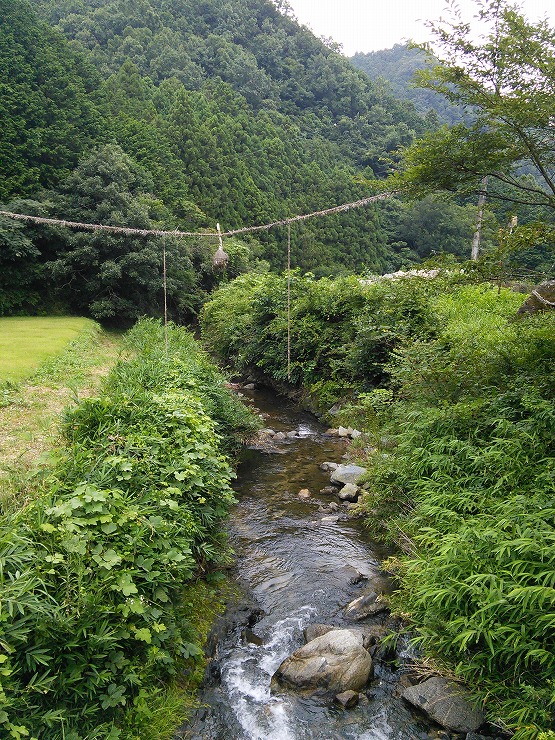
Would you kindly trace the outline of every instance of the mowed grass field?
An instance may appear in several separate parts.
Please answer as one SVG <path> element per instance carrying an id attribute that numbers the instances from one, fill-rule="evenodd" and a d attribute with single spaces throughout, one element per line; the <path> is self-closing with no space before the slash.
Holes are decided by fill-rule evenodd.
<path id="1" fill-rule="evenodd" d="M 60 354 L 70 342 L 87 330 L 95 326 L 94 322 L 86 318 L 68 317 L 8 317 L 0 319 L 0 381 L 12 381 L 17 382 L 27 378 L 45 361 Z"/>
<path id="2" fill-rule="evenodd" d="M 119 333 L 105 331 L 93 321 L 81 318 L 61 317 L 18 318 L 0 318 L 0 515 L 23 507 L 39 491 L 42 472 L 48 468 L 48 454 L 64 443 L 59 436 L 61 415 L 64 408 L 73 406 L 78 399 L 95 394 L 105 376 L 118 358 L 121 346 L 121 337 Z"/>

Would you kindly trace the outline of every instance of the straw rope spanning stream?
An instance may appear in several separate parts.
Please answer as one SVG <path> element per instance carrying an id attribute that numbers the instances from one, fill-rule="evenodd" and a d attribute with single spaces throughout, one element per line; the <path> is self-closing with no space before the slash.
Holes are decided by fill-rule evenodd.
<path id="1" fill-rule="evenodd" d="M 269 230 L 275 227 L 287 226 L 287 378 L 291 381 L 291 224 L 304 221 L 318 217 L 323 217 L 363 207 L 388 198 L 396 193 L 387 192 L 338 206 L 307 214 L 299 215 L 258 226 L 245 227 L 221 233 L 219 223 L 216 232 L 190 232 L 144 229 L 77 222 L 67 220 L 27 215 L 0 210 L 0 216 L 4 216 L 12 219 L 40 224 L 59 226 L 87 231 L 100 231 L 128 235 L 163 237 L 163 276 L 165 352 L 168 353 L 167 271 L 166 260 L 166 237 L 181 238 L 210 238 L 219 240 L 221 249 L 222 237 L 228 237 Z"/>
<path id="2" fill-rule="evenodd" d="M 387 199 L 392 196 L 394 192 L 387 192 L 353 202 L 307 214 L 299 215 L 262 225 L 241 228 L 219 233 L 215 232 L 185 232 L 176 230 L 170 231 L 164 230 L 142 229 L 76 222 L 63 219 L 58 219 L 27 215 L 0 210 L 0 215 L 13 219 L 40 224 L 52 225 L 91 231 L 103 231 L 128 235 L 174 237 L 180 238 L 185 237 L 199 237 L 216 239 L 269 230 L 275 227 L 284 226 L 318 217 L 323 217 L 367 206 L 372 203 Z"/>

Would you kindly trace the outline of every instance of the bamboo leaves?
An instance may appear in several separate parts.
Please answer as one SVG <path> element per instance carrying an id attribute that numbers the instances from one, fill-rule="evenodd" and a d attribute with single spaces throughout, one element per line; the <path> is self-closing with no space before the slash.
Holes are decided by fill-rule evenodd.
<path id="1" fill-rule="evenodd" d="M 436 339 L 429 340 L 424 353 L 421 341 L 408 342 L 397 352 L 398 364 L 389 367 L 405 401 L 399 401 L 389 409 L 396 432 L 393 453 L 373 465 L 372 506 L 386 501 L 387 529 L 408 553 L 407 542 L 413 543 L 409 556 L 399 562 L 404 589 L 395 599 L 402 613 L 410 612 L 419 644 L 438 659 L 446 661 L 483 696 L 488 696 L 491 716 L 502 720 L 524 740 L 552 727 L 553 688 L 551 682 L 555 669 L 555 479 L 553 472 L 555 455 L 554 412 L 555 326 L 553 316 L 522 324 L 502 325 L 510 303 L 493 305 L 483 288 L 463 288 L 434 300 L 441 328 Z M 474 367 L 473 384 L 458 381 L 460 365 Z M 427 357 L 425 368 L 417 365 L 423 353 Z M 406 508 L 405 499 L 412 499 L 412 508 Z M 410 378 L 409 367 L 418 370 Z"/>

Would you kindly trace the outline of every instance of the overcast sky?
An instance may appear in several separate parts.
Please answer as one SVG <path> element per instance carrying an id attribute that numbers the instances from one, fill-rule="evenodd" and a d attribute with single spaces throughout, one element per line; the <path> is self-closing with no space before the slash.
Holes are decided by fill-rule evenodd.
<path id="1" fill-rule="evenodd" d="M 409 38 L 421 42 L 429 40 L 428 31 L 424 24 L 424 20 L 439 20 L 447 4 L 447 0 L 288 0 L 296 16 L 301 23 L 309 26 L 317 36 L 330 37 L 341 44 L 346 55 L 351 56 L 358 51 L 367 52 L 388 48 Z M 520 0 L 519 4 L 525 14 L 530 20 L 535 21 L 547 15 L 552 22 L 555 17 L 555 9 L 552 9 L 553 0 Z M 476 11 L 476 4 L 471 0 L 458 0 L 464 19 L 469 21 Z"/>

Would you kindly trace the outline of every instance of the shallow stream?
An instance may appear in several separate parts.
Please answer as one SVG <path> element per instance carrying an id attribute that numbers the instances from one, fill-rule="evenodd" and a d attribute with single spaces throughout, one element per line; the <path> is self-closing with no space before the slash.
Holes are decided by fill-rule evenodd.
<path id="1" fill-rule="evenodd" d="M 362 593 L 361 589 L 387 590 L 389 584 L 378 563 L 386 553 L 368 538 L 359 520 L 347 518 L 345 506 L 335 513 L 326 508 L 336 497 L 318 492 L 329 483 L 329 475 L 318 468 L 323 461 L 342 462 L 346 441 L 325 435 L 325 429 L 313 416 L 297 410 L 292 404 L 265 392 L 254 391 L 247 395 L 264 416 L 266 426 L 276 431 L 296 431 L 299 437 L 276 442 L 274 451 L 248 450 L 239 468 L 236 488 L 238 501 L 229 524 L 230 540 L 238 556 L 238 577 L 247 587 L 264 614 L 249 632 L 240 627 L 231 631 L 218 645 L 218 680 L 208 685 L 200 699 L 204 706 L 183 736 L 195 740 L 331 740 L 337 738 L 364 740 L 426 740 L 438 735 L 414 717 L 395 691 L 400 672 L 390 665 L 376 661 L 374 677 L 360 706 L 347 710 L 291 693 L 271 694 L 270 679 L 281 662 L 303 643 L 303 628 L 310 623 L 357 626 L 343 618 L 342 608 Z M 310 500 L 299 500 L 298 490 L 308 488 L 312 493 Z M 356 570 L 365 577 L 360 584 L 351 583 Z"/>

